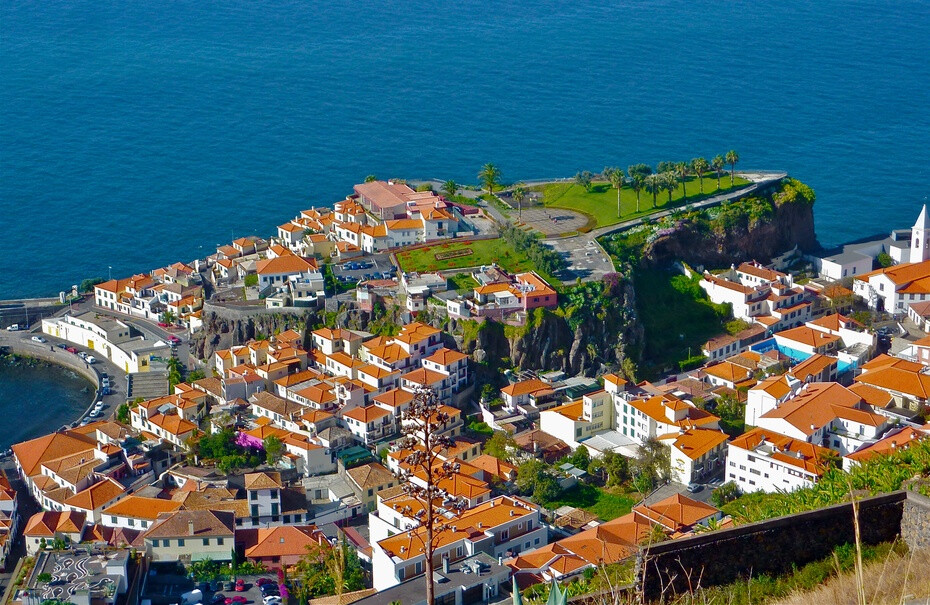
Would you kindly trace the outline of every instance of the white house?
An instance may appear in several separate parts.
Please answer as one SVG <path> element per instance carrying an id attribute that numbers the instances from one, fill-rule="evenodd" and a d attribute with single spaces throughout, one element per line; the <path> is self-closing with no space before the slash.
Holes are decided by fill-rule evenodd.
<path id="1" fill-rule="evenodd" d="M 832 455 L 830 450 L 799 439 L 795 439 L 761 428 L 755 428 L 731 441 L 727 445 L 726 480 L 735 482 L 743 492 L 763 491 L 767 492 L 788 491 L 811 486 L 820 478 L 825 470 L 825 460 Z"/>

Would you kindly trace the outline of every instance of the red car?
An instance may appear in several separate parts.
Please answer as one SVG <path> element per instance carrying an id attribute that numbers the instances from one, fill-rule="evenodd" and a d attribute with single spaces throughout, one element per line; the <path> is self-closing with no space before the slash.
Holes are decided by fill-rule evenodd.
<path id="1" fill-rule="evenodd" d="M 67 347 L 65 350 L 68 352 L 73 354 L 77 354 L 78 350 L 72 347 Z"/>
<path id="2" fill-rule="evenodd" d="M 229 597 L 225 599 L 225 605 L 235 605 L 233 604 L 241 605 L 246 603 L 248 601 L 244 596 L 238 595 L 237 596 Z"/>
<path id="3" fill-rule="evenodd" d="M 235 587 L 235 591 L 238 592 L 242 592 L 246 590 L 245 583 L 243 579 L 238 579 L 236 582 Z"/>
<path id="4" fill-rule="evenodd" d="M 263 577 L 256 580 L 255 584 L 260 587 L 266 584 L 270 584 L 275 582 L 274 581 L 268 578 Z"/>
<path id="5" fill-rule="evenodd" d="M 173 344 L 179 344 L 182 342 L 181 341 L 177 336 L 173 335 L 168 335 L 167 338 L 168 341 Z"/>
<path id="6" fill-rule="evenodd" d="M 157 324 L 159 327 L 166 328 L 168 327 L 168 324 L 163 322 L 158 322 L 158 324 Z"/>

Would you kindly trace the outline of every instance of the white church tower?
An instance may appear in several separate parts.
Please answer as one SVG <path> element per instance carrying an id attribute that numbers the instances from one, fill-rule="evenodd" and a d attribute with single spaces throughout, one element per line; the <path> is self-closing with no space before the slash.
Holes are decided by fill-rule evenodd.
<path id="1" fill-rule="evenodd" d="M 911 241 L 910 262 L 922 262 L 930 259 L 930 217 L 928 217 L 927 206 L 924 204 L 917 220 L 912 229 L 911 236 Z"/>

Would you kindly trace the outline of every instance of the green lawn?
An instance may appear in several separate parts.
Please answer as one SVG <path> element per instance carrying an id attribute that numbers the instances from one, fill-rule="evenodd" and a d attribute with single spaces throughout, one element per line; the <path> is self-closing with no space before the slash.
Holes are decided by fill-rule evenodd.
<path id="1" fill-rule="evenodd" d="M 677 362 L 701 354 L 701 347 L 710 338 L 725 332 L 724 322 L 728 320 L 729 307 L 711 303 L 698 284 L 700 278 L 688 279 L 685 275 L 657 270 L 638 270 L 634 276 L 639 314 L 647 337 L 643 357 L 644 369 L 650 367 L 659 373 L 671 368 L 678 372 Z"/>
<path id="2" fill-rule="evenodd" d="M 579 483 L 574 487 L 561 493 L 558 499 L 546 503 L 546 507 L 553 510 L 563 506 L 571 506 L 585 510 L 596 515 L 603 520 L 608 521 L 629 513 L 635 503 L 634 499 L 621 495 L 617 495 L 587 483 Z"/>
<path id="3" fill-rule="evenodd" d="M 456 268 L 476 267 L 496 263 L 507 272 L 514 273 L 526 272 L 536 269 L 524 254 L 517 251 L 506 241 L 499 239 L 479 240 L 468 242 L 448 242 L 398 253 L 396 256 L 402 270 L 407 271 L 438 271 Z M 471 254 L 440 260 L 436 259 L 435 254 L 470 249 Z M 560 282 L 542 273 L 541 276 L 556 285 Z"/>
<path id="4" fill-rule="evenodd" d="M 448 279 L 450 288 L 460 292 L 472 290 L 480 285 L 469 273 L 458 273 L 450 276 Z"/>
<path id="5" fill-rule="evenodd" d="M 736 176 L 733 188 L 728 175 L 721 179 L 721 187 L 718 192 L 716 178 L 703 178 L 703 194 L 701 194 L 699 180 L 695 177 L 690 177 L 686 183 L 687 199 L 682 200 L 682 189 L 680 185 L 672 194 L 672 200 L 669 206 L 668 192 L 660 192 L 657 197 L 657 207 L 653 209 L 653 195 L 645 190 L 640 191 L 640 211 L 637 212 L 636 194 L 627 184 L 621 191 L 621 203 L 622 217 L 617 217 L 617 191 L 605 182 L 597 182 L 593 184 L 590 192 L 573 183 L 556 183 L 533 188 L 543 192 L 543 204 L 548 207 L 563 208 L 582 212 L 595 218 L 598 227 L 607 226 L 668 208 L 696 202 L 716 194 L 747 185 L 751 182 Z"/>

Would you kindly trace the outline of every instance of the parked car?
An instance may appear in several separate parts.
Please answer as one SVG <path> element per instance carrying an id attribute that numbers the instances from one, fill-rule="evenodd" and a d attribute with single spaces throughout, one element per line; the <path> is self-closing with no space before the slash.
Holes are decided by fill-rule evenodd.
<path id="1" fill-rule="evenodd" d="M 242 592 L 246 590 L 246 588 L 244 580 L 240 578 L 236 581 L 235 586 L 235 591 L 238 592 Z"/>
<path id="2" fill-rule="evenodd" d="M 46 343 L 47 341 L 46 339 L 40 336 L 34 336 L 30 338 L 33 342 L 42 343 Z"/>
<path id="3" fill-rule="evenodd" d="M 168 335 L 166 339 L 169 343 L 176 345 L 181 343 L 181 339 L 174 335 Z"/>
<path id="4" fill-rule="evenodd" d="M 104 406 L 105 405 L 103 401 L 97 401 L 94 406 L 94 410 L 102 410 Z"/>
<path id="5" fill-rule="evenodd" d="M 66 351 L 73 354 L 77 354 L 78 352 L 76 348 L 68 346 L 70 347 L 66 347 Z"/>
<path id="6" fill-rule="evenodd" d="M 265 585 L 266 584 L 274 584 L 274 582 L 271 578 L 261 577 L 263 578 L 258 578 L 255 583 L 257 586 L 261 587 Z"/>
<path id="7" fill-rule="evenodd" d="M 281 603 L 282 599 L 279 595 L 270 595 L 263 598 L 263 602 L 265 605 L 269 605 Z"/>
<path id="8" fill-rule="evenodd" d="M 210 601 L 211 605 L 225 605 L 226 598 L 224 594 L 220 593 L 215 593 Z"/>
<path id="9" fill-rule="evenodd" d="M 26 326 L 20 326 L 20 324 L 12 324 L 5 329 L 8 331 L 18 331 L 26 328 L 24 327 Z"/>
<path id="10" fill-rule="evenodd" d="M 91 365 L 95 363 L 96 363 L 96 358 L 90 355 L 86 355 L 84 359 L 86 363 L 91 364 Z"/>
<path id="11" fill-rule="evenodd" d="M 110 386 L 110 382 L 108 376 L 102 376 L 101 379 L 101 386 L 105 387 L 109 387 Z"/>
<path id="12" fill-rule="evenodd" d="M 687 489 L 689 493 L 696 493 L 700 491 L 704 488 L 703 487 L 700 483 L 698 483 L 693 482 L 688 484 Z"/>
<path id="13" fill-rule="evenodd" d="M 267 583 L 259 587 L 262 594 L 265 596 L 272 594 L 278 594 L 278 585 L 273 582 Z"/>
<path id="14" fill-rule="evenodd" d="M 82 359 L 87 359 L 85 358 L 89 355 L 86 352 L 82 351 L 81 351 L 76 354 Z"/>
<path id="15" fill-rule="evenodd" d="M 67 349 L 68 347 L 68 345 L 63 343 L 58 343 L 56 346 L 61 349 Z"/>
<path id="16" fill-rule="evenodd" d="M 164 322 L 158 322 L 157 324 L 159 327 L 166 328 L 168 327 L 168 324 Z"/>
<path id="17" fill-rule="evenodd" d="M 235 583 L 232 581 L 227 581 L 226 583 L 225 581 L 224 589 L 228 591 L 231 591 L 235 589 Z"/>
<path id="18" fill-rule="evenodd" d="M 89 418 L 97 418 L 101 416 L 102 414 L 101 410 L 93 409 L 88 415 Z"/>

